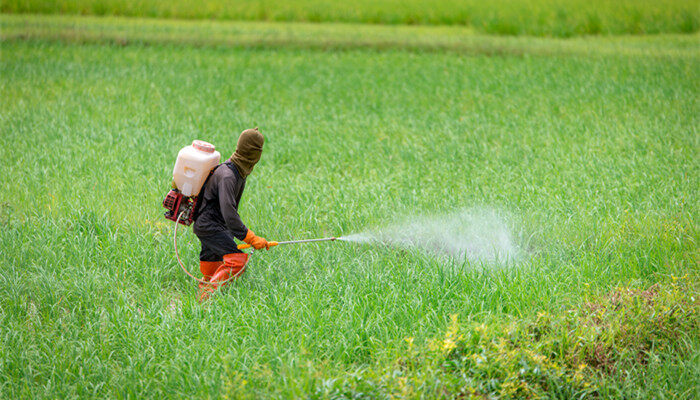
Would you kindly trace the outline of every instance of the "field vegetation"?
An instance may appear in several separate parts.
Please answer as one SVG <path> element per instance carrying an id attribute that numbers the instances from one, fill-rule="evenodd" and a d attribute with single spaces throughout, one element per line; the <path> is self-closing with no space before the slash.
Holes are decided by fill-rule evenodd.
<path id="1" fill-rule="evenodd" d="M 700 8 L 696 0 L 620 0 L 616 1 L 600 0 L 439 0 L 435 1 L 413 0 L 361 0 L 348 2 L 323 0 L 294 0 L 290 1 L 268 0 L 214 0 L 195 2 L 184 0 L 159 1 L 154 0 L 121 1 L 113 0 L 4 0 L 0 8 L 5 13 L 36 13 L 102 15 L 188 19 L 206 19 L 305 22 L 341 22 L 383 24 L 397 24 L 462 25 L 472 27 L 476 32 L 504 35 L 526 35 L 568 37 L 578 35 L 618 34 L 683 33 L 697 32 L 700 27 Z"/>
<path id="2" fill-rule="evenodd" d="M 697 35 L 579 39 L 483 38 L 471 47 L 416 46 L 409 31 L 357 26 L 249 23 L 189 23 L 99 18 L 2 16 L 2 56 L 0 60 L 0 154 L 5 166 L 0 193 L 0 398 L 307 398 L 360 399 L 389 398 L 632 398 L 688 399 L 697 397 L 700 380 L 698 189 L 700 185 L 698 92 L 700 75 Z M 178 269 L 173 258 L 172 224 L 163 219 L 160 203 L 168 187 L 176 151 L 196 138 L 213 142 L 225 156 L 233 152 L 238 132 L 258 125 L 267 138 L 264 156 L 248 181 L 240 211 L 247 224 L 261 235 L 277 240 L 370 232 L 388 224 L 463 210 L 491 209 L 503 217 L 521 253 L 517 259 L 498 263 L 447 261 L 416 250 L 341 242 L 282 247 L 254 253 L 247 275 L 203 306 L 196 301 L 196 285 Z M 181 255 L 195 271 L 199 242 L 188 229 L 180 235 Z M 448 40 L 428 26 L 416 31 L 428 44 Z M 327 45 L 312 36 L 324 28 L 345 45 Z M 289 47 L 276 37 L 282 29 L 294 39 Z M 261 35 L 228 35 L 244 27 Z"/>
<path id="3" fill-rule="evenodd" d="M 290 22 L 208 21 L 187 21 L 140 19 L 116 17 L 65 16 L 47 15 L 0 15 L 0 38 L 7 40 L 25 39 L 54 41 L 59 38 L 62 42 L 155 45 L 187 45 L 201 47 L 283 48 L 333 50 L 360 49 L 388 50 L 386 49 L 490 55 L 581 55 L 597 56 L 606 55 L 665 56 L 695 58 L 700 50 L 700 34 L 619 36 L 580 37 L 564 39 L 560 38 L 542 38 L 538 40 L 522 37 L 475 34 L 472 29 L 460 26 L 430 26 L 366 25 L 331 23 L 317 24 Z"/>

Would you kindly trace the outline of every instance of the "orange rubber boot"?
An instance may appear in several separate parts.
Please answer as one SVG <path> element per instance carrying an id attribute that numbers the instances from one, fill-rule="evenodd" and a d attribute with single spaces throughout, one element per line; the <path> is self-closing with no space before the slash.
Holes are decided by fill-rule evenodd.
<path id="1" fill-rule="evenodd" d="M 220 261 L 200 261 L 200 270 L 203 276 L 203 280 L 209 281 L 219 267 L 224 264 L 224 260 Z"/>
<path id="2" fill-rule="evenodd" d="M 202 280 L 208 282 L 216 272 L 217 269 L 224 264 L 223 261 L 200 261 L 200 270 L 203 275 Z M 209 285 L 199 282 L 199 296 L 200 302 L 206 297 L 208 297 L 208 291 L 207 289 Z"/>
<path id="3" fill-rule="evenodd" d="M 216 271 L 209 280 L 210 284 L 208 285 L 201 285 L 202 291 L 200 295 L 200 302 L 208 299 L 211 293 L 230 282 L 227 282 L 222 284 L 217 282 L 223 282 L 227 281 L 231 278 L 236 278 L 240 276 L 244 273 L 248 258 L 248 254 L 242 253 L 232 253 L 230 254 L 224 255 L 224 263 L 218 267 Z"/>

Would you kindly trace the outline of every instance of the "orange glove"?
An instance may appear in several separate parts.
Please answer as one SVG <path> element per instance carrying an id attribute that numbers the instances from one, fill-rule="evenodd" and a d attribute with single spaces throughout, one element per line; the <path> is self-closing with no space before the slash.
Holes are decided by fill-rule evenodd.
<path id="1" fill-rule="evenodd" d="M 268 251 L 270 246 L 268 242 L 265 238 L 258 236 L 251 230 L 249 229 L 243 241 L 258 250 L 259 250 L 265 247 Z"/>

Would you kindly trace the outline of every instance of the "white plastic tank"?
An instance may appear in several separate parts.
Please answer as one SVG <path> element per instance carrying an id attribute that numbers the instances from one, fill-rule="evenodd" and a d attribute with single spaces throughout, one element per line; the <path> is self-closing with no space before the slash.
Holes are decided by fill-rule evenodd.
<path id="1" fill-rule="evenodd" d="M 173 178 L 176 186 L 184 196 L 194 196 L 198 195 L 210 171 L 220 163 L 220 153 L 215 150 L 215 146 L 207 142 L 199 140 L 194 140 L 191 145 L 183 148 L 179 151 L 173 172 Z"/>

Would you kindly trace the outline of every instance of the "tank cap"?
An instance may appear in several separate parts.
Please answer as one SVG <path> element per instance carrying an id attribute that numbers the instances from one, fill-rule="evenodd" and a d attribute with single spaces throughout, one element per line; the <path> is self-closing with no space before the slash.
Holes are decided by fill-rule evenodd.
<path id="1" fill-rule="evenodd" d="M 209 153 L 213 153 L 215 150 L 215 146 L 207 142 L 200 140 L 195 140 L 192 142 L 192 146 L 196 149 L 205 152 Z"/>

